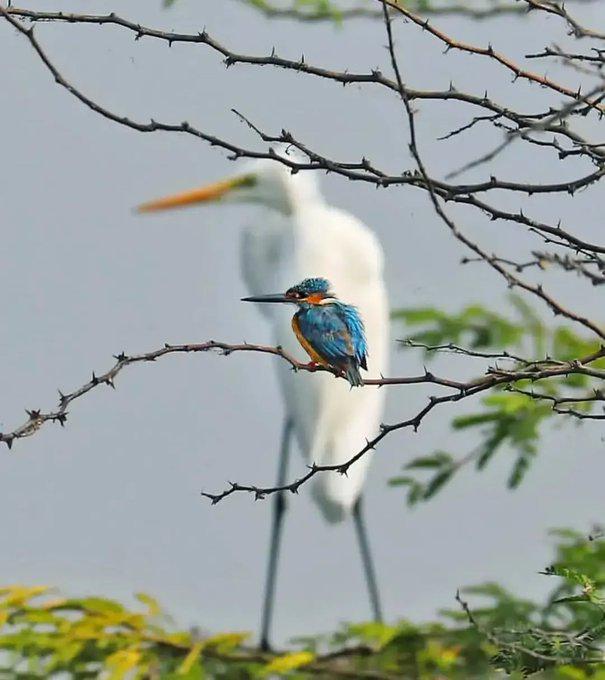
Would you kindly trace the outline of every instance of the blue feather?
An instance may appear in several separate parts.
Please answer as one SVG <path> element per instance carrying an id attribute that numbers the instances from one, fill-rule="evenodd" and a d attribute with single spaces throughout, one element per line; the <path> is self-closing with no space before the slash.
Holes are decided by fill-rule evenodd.
<path id="1" fill-rule="evenodd" d="M 290 289 L 290 291 L 297 291 L 304 295 L 308 295 L 314 293 L 328 293 L 331 287 L 330 282 L 326 279 L 322 277 L 314 277 L 312 278 L 308 278 Z"/>
<path id="2" fill-rule="evenodd" d="M 367 368 L 367 344 L 362 320 L 356 308 L 337 301 L 325 304 L 319 305 L 300 304 L 300 308 L 296 315 L 301 333 L 317 353 L 330 365 L 344 371 L 352 385 L 362 385 L 359 367 Z"/>

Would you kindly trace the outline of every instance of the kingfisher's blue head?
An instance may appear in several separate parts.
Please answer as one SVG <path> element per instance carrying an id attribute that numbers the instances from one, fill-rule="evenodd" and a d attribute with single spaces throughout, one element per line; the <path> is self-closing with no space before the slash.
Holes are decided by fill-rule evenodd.
<path id="1" fill-rule="evenodd" d="M 319 277 L 314 277 L 305 279 L 300 283 L 290 288 L 283 294 L 276 294 L 250 297 L 242 299 L 243 301 L 285 303 L 292 303 L 300 305 L 317 305 L 321 304 L 322 300 L 329 298 L 335 298 L 335 296 L 331 291 L 331 284 L 327 279 Z"/>
<path id="2" fill-rule="evenodd" d="M 303 301 L 312 304 L 319 304 L 323 299 L 335 297 L 331 290 L 331 284 L 327 279 L 319 277 L 308 278 L 287 290 L 285 296 L 294 301 Z"/>

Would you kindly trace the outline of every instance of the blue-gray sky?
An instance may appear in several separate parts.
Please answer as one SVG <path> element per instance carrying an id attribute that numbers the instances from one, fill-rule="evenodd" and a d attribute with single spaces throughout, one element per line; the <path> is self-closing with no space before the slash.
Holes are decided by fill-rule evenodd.
<path id="1" fill-rule="evenodd" d="M 9 429 L 23 420 L 23 408 L 51 407 L 59 389 L 70 390 L 110 365 L 112 353 L 148 351 L 168 341 L 270 341 L 268 329 L 254 309 L 237 302 L 245 290 L 238 270 L 239 226 L 253 216 L 247 207 L 215 207 L 146 220 L 132 214 L 131 207 L 145 198 L 212 180 L 235 170 L 223 153 L 186 136 L 136 133 L 98 117 L 56 86 L 24 38 L 0 22 L 0 108 L 2 262 L 0 284 L 2 299 L 0 429 Z M 240 495 L 211 508 L 199 495 L 200 489 L 220 490 L 228 479 L 256 483 L 272 482 L 282 413 L 271 357 L 199 355 L 164 359 L 153 365 L 129 368 L 117 380 L 117 390 L 98 390 L 73 405 L 66 430 L 53 426 L 0 454 L 0 514 L 3 524 L 0 582 L 48 583 L 72 594 L 96 593 L 126 598 L 141 589 L 157 596 L 179 623 L 217 630 L 255 629 L 259 617 L 270 505 Z M 547 528 L 566 524 L 585 530 L 602 515 L 603 443 L 598 425 L 564 426 L 543 439 L 539 458 L 519 491 L 508 493 L 504 483 L 513 457 L 503 452 L 481 476 L 468 470 L 432 503 L 410 512 L 401 491 L 385 485 L 407 460 L 440 447 L 464 455 L 477 441 L 471 436 L 451 435 L 447 418 L 464 411 L 460 406 L 428 420 L 416 435 L 406 430 L 387 439 L 377 452 L 367 488 L 368 519 L 388 618 L 429 618 L 441 607 L 452 605 L 457 587 L 490 579 L 532 596 L 552 585 L 536 574 L 551 558 Z M 218 55 L 203 46 L 163 45 L 114 28 L 39 25 L 38 38 L 67 77 L 111 109 L 139 119 L 188 120 L 200 128 L 253 146 L 258 141 L 229 111 L 235 107 L 268 130 L 288 128 L 312 146 L 341 159 L 365 156 L 394 171 L 412 167 L 400 102 L 391 94 L 373 87 L 342 87 L 295 73 L 239 66 L 225 70 Z M 502 281 L 484 267 L 459 267 L 463 252 L 434 215 L 425 194 L 410 188 L 386 191 L 328 176 L 323 183 L 327 199 L 359 216 L 376 230 L 387 252 L 386 274 L 393 306 L 437 305 L 453 310 L 472 300 L 505 311 L 507 291 Z M 368 606 L 351 525 L 324 526 L 304 487 L 290 502 L 276 612 L 277 639 L 332 628 L 338 621 L 366 618 Z M 166 12 L 155 2 L 120 2 L 120 14 L 149 25 L 192 31 L 204 28 L 235 50 L 265 54 L 275 45 L 279 54 L 339 68 L 389 70 L 382 24 L 358 20 L 341 27 L 268 21 L 235 2 L 199 4 L 184 0 Z M 450 53 L 410 25 L 396 26 L 404 76 L 414 86 L 445 87 L 450 83 L 534 110 L 546 101 L 543 91 L 518 83 L 486 61 Z M 434 140 L 476 112 L 446 104 L 420 105 L 418 114 L 423 151 L 431 168 L 449 169 L 499 141 L 487 127 L 447 143 Z M 438 20 L 451 32 L 484 45 L 489 41 L 517 56 L 540 50 L 551 39 L 564 40 L 564 28 L 556 17 L 530 17 L 475 24 L 456 19 Z M 598 185 L 573 202 L 534 200 L 532 207 L 551 219 L 563 217 L 596 240 L 601 234 Z M 533 242 L 516 227 L 458 211 L 463 227 L 493 250 L 511 253 Z M 561 172 L 550 156 L 514 149 L 501 156 L 498 173 L 547 180 Z M 586 292 L 574 279 L 552 273 L 547 282 L 569 302 L 592 312 L 603 310 L 594 290 Z M 398 386 L 389 391 L 387 421 L 405 419 L 422 403 L 427 391 Z M 424 359 L 414 351 L 398 352 L 393 341 L 393 374 L 418 373 Z M 447 356 L 436 365 L 441 371 L 467 377 L 481 367 Z M 605 9 L 597 3 L 581 8 L 586 21 L 603 23 Z M 573 85 L 575 76 L 551 63 L 542 67 Z M 55 2 L 55 9 L 81 9 L 79 2 Z M 108 3 L 91 3 L 86 11 L 109 11 Z M 518 207 L 517 199 L 499 197 L 503 205 Z M 468 177 L 485 177 L 493 168 L 482 168 Z M 395 326 L 393 340 L 405 331 Z"/>

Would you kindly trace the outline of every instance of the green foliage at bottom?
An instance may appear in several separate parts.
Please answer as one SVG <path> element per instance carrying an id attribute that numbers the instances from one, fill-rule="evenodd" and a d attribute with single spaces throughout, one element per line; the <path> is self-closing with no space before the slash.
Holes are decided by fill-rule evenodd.
<path id="1" fill-rule="evenodd" d="M 13 586 L 0 588 L 0 679 L 5 680 L 20 678 L 100 678 L 104 680 L 123 680 L 141 678 L 193 679 L 316 678 L 355 678 L 432 680 L 530 676 L 572 680 L 605 680 L 605 542 L 595 535 L 588 538 L 566 529 L 553 532 L 558 541 L 554 563 L 543 570 L 546 578 L 556 578 L 556 586 L 545 602 L 539 603 L 517 597 L 493 582 L 468 588 L 457 596 L 458 608 L 443 611 L 438 622 L 415 624 L 404 620 L 392 626 L 373 623 L 347 624 L 332 634 L 293 640 L 291 649 L 273 653 L 260 652 L 250 644 L 248 634 L 236 632 L 211 635 L 175 630 L 152 597 L 138 594 L 140 606 L 132 610 L 115 601 L 101 597 L 63 598 L 44 586 Z"/>

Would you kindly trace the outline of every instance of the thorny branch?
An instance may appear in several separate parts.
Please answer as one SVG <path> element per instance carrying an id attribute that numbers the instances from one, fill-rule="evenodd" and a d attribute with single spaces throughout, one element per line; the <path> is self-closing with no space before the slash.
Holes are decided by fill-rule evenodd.
<path id="1" fill-rule="evenodd" d="M 539 647 L 531 648 L 521 641 L 528 632 L 532 632 L 536 638 L 551 639 L 547 649 L 557 649 L 557 641 L 571 643 L 575 646 L 583 648 L 588 655 L 582 659 L 583 664 L 603 663 L 603 656 L 600 650 L 591 645 L 589 636 L 585 637 L 581 634 L 572 634 L 556 630 L 543 630 L 536 627 L 521 632 L 515 631 L 500 631 L 490 630 L 480 625 L 469 605 L 462 597 L 458 590 L 454 598 L 464 613 L 470 626 L 480 632 L 492 644 L 498 649 L 506 649 L 510 652 L 555 665 L 560 665 L 564 662 L 561 657 L 541 651 Z"/>
<path id="2" fill-rule="evenodd" d="M 163 348 L 142 354 L 128 355 L 123 352 L 114 356 L 115 364 L 107 371 L 98 375 L 93 372 L 90 380 L 76 390 L 64 394 L 59 390 L 59 403 L 55 410 L 46 412 L 36 409 L 26 410 L 29 419 L 23 424 L 10 432 L 0 433 L 0 442 L 6 443 L 10 450 L 15 440 L 33 435 L 47 422 L 57 422 L 63 426 L 67 419 L 68 413 L 67 409 L 70 404 L 100 385 L 107 385 L 115 389 L 115 379 L 120 372 L 129 365 L 154 362 L 158 359 L 169 354 L 200 353 L 219 351 L 224 355 L 240 352 L 254 352 L 279 356 L 290 365 L 293 370 L 299 371 L 332 373 L 337 379 L 342 377 L 337 369 L 332 369 L 314 364 L 300 362 L 280 348 L 246 343 L 238 344 L 230 344 L 222 342 L 209 341 L 204 343 L 194 343 L 173 345 L 166 343 Z M 367 386 L 378 386 L 431 383 L 457 389 L 464 389 L 464 384 L 456 381 L 438 377 L 426 371 L 424 375 L 410 377 L 365 379 L 362 383 Z"/>
<path id="3" fill-rule="evenodd" d="M 584 38 L 588 37 L 592 38 L 605 39 L 605 34 L 583 26 L 568 12 L 563 2 L 555 2 L 551 0 L 521 0 L 531 9 L 539 10 L 551 14 L 555 15 L 563 19 L 577 38 Z"/>
<path id="4" fill-rule="evenodd" d="M 373 165 L 365 156 L 358 162 L 335 161 L 311 149 L 285 130 L 278 135 L 266 135 L 256 128 L 264 142 L 280 142 L 295 145 L 309 160 L 304 162 L 277 155 L 270 147 L 267 151 L 246 149 L 198 129 L 187 121 L 177 124 L 152 121 L 147 122 L 135 121 L 111 111 L 92 100 L 63 77 L 47 56 L 31 30 L 21 25 L 14 17 L 35 21 L 61 21 L 69 23 L 113 24 L 131 30 L 137 39 L 148 37 L 162 40 L 171 45 L 176 42 L 199 43 L 210 47 L 224 56 L 226 65 L 243 64 L 271 66 L 328 79 L 342 84 L 363 83 L 381 86 L 398 93 L 398 84 L 375 69 L 367 73 L 351 73 L 347 71 L 336 71 L 308 64 L 304 58 L 295 60 L 280 58 L 273 49 L 268 56 L 243 55 L 230 50 L 203 31 L 195 34 L 178 34 L 147 28 L 113 14 L 105 15 L 85 15 L 56 12 L 39 12 L 16 8 L 3 9 L 0 5 L 0 14 L 28 39 L 57 82 L 92 110 L 115 122 L 141 132 L 167 131 L 188 134 L 230 152 L 230 158 L 271 158 L 287 166 L 294 172 L 305 170 L 321 170 L 338 174 L 351 180 L 368 182 L 380 187 L 407 185 L 428 190 L 426 180 L 414 171 L 393 176 Z M 572 144 L 573 150 L 563 150 L 559 143 L 552 145 L 559 153 L 586 156 L 597 169 L 576 179 L 549 185 L 504 181 L 493 176 L 486 182 L 456 185 L 430 178 L 434 191 L 444 200 L 470 205 L 489 215 L 491 219 L 514 222 L 528 228 L 548 241 L 550 235 L 557 236 L 557 245 L 575 250 L 579 248 L 601 254 L 605 249 L 597 244 L 585 242 L 560 224 L 552 225 L 528 217 L 521 210 L 517 213 L 502 210 L 479 199 L 477 194 L 500 190 L 532 195 L 540 193 L 573 193 L 600 180 L 604 173 L 605 145 L 592 144 L 561 121 L 555 121 L 551 109 L 544 113 L 522 113 L 496 103 L 485 94 L 481 96 L 458 91 L 453 85 L 446 91 L 427 91 L 404 88 L 409 101 L 456 101 L 491 111 L 489 118 L 494 124 L 501 118 L 506 118 L 520 130 L 531 129 L 537 122 L 549 116 L 553 122 L 541 126 L 540 131 L 560 136 Z M 584 97 L 578 89 L 575 101 L 583 101 Z M 543 82 L 537 75 L 534 82 Z"/>
<path id="5" fill-rule="evenodd" d="M 595 286 L 605 281 L 605 246 L 578 236 L 576 229 L 531 217 L 521 208 L 505 210 L 486 197 L 505 193 L 519 199 L 539 194 L 570 196 L 601 181 L 605 173 L 605 142 L 591 139 L 573 125 L 579 116 L 598 123 L 605 112 L 605 82 L 600 72 L 605 66 L 605 49 L 597 45 L 587 55 L 550 47 L 526 58 L 556 56 L 568 64 L 589 64 L 600 83 L 570 87 L 526 67 L 492 45 L 480 46 L 459 40 L 394 0 L 376 0 L 385 26 L 392 79 L 375 68 L 362 73 L 333 69 L 278 55 L 274 49 L 264 56 L 235 52 L 204 30 L 196 33 L 178 33 L 147 27 L 112 13 L 104 15 L 40 11 L 0 5 L 0 16 L 26 39 L 57 84 L 91 110 L 105 118 L 139 132 L 169 132 L 189 135 L 228 152 L 230 158 L 266 158 L 278 161 L 294 172 L 320 170 L 380 187 L 407 186 L 426 191 L 437 215 L 452 235 L 473 254 L 464 261 L 481 260 L 501 276 L 509 287 L 519 288 L 541 300 L 554 313 L 586 328 L 602 342 L 605 332 L 600 323 L 564 305 L 541 285 L 520 275 L 543 270 L 546 263 L 577 274 Z M 40 22 L 111 26 L 131 32 L 136 40 L 146 39 L 203 46 L 221 55 L 227 67 L 237 65 L 264 66 L 328 80 L 343 85 L 353 84 L 383 88 L 394 94 L 403 106 L 410 137 L 409 151 L 416 168 L 393 174 L 371 162 L 365 155 L 356 161 L 335 160 L 315 150 L 286 130 L 270 135 L 239 112 L 235 112 L 266 146 L 264 150 L 244 148 L 186 122 L 137 121 L 111 110 L 91 98 L 64 76 L 46 53 L 34 31 L 34 24 Z M 430 397 L 427 404 L 410 419 L 381 427 L 380 432 L 345 463 L 329 466 L 312 465 L 304 476 L 279 488 L 234 484 L 220 494 L 204 493 L 214 504 L 235 492 L 253 493 L 257 499 L 279 491 L 297 492 L 301 485 L 320 472 L 335 471 L 343 474 L 391 432 L 408 428 L 417 430 L 424 418 L 440 405 L 459 401 L 499 386 L 552 402 L 554 412 L 581 418 L 605 419 L 602 414 L 590 414 L 572 408 L 577 403 L 603 401 L 599 391 L 584 398 L 556 397 L 518 387 L 519 381 L 536 381 L 576 374 L 603 380 L 605 372 L 591 365 L 605 355 L 605 349 L 572 361 L 529 361 L 511 354 L 472 351 L 451 343 L 425 349 L 448 351 L 484 359 L 505 359 L 515 364 L 508 370 L 488 365 L 484 376 L 466 381 L 455 381 L 426 372 L 419 376 L 365 380 L 366 385 L 380 386 L 429 383 L 445 389 L 448 393 Z M 572 157 L 587 163 L 573 178 L 558 182 L 505 180 L 495 176 L 473 183 L 454 183 L 429 172 L 419 152 L 415 104 L 456 103 L 480 113 L 442 136 L 443 141 L 462 135 L 483 124 L 505 134 L 504 142 L 477 160 L 465 165 L 463 170 L 491 161 L 515 139 L 530 146 L 535 152 L 555 154 L 562 161 Z M 405 81 L 399 67 L 391 14 L 426 34 L 449 50 L 488 60 L 503 72 L 538 88 L 552 99 L 543 110 L 528 112 L 500 103 L 485 93 L 463 92 L 451 84 L 447 90 L 417 89 Z M 295 370 L 320 370 L 298 362 L 279 348 L 209 342 L 189 345 L 169 345 L 154 352 L 134 356 L 118 355 L 113 368 L 70 393 L 62 396 L 55 412 L 28 411 L 28 421 L 9 433 L 0 434 L 0 439 L 10 447 L 15 439 L 33 435 L 46 421 L 65 423 L 68 405 L 101 384 L 114 385 L 114 377 L 129 364 L 153 361 L 167 354 L 218 350 L 224 352 L 251 351 L 277 355 Z M 531 251 L 532 260 L 518 260 L 491 253 L 464 233 L 445 209 L 448 204 L 471 208 L 496 221 L 518 225 L 559 251 Z M 516 0 L 516 9 L 559 16 L 576 39 L 603 40 L 604 35 L 580 24 L 562 4 L 544 0 Z M 279 141 L 299 149 L 305 160 L 276 154 L 271 145 Z M 267 2 L 264 13 L 279 16 Z"/>
<path id="6" fill-rule="evenodd" d="M 512 370 L 504 370 L 496 366 L 488 367 L 485 376 L 464 381 L 458 381 L 438 376 L 426 370 L 422 375 L 387 378 L 373 378 L 364 380 L 364 386 L 375 387 L 403 385 L 430 384 L 449 389 L 450 393 L 437 397 L 431 396 L 425 406 L 411 418 L 389 425 L 383 424 L 375 438 L 367 441 L 365 446 L 346 462 L 334 465 L 312 465 L 304 476 L 284 486 L 262 487 L 232 483 L 228 489 L 218 494 L 202 493 L 215 503 L 236 492 L 252 492 L 257 499 L 267 495 L 287 490 L 296 493 L 301 485 L 320 472 L 334 471 L 345 474 L 354 463 L 370 451 L 391 432 L 412 427 L 416 432 L 425 417 L 437 406 L 450 402 L 457 402 L 498 386 L 509 385 L 525 380 L 536 381 L 572 375 L 585 375 L 605 381 L 605 371 L 591 366 L 597 360 L 605 357 L 605 345 L 597 351 L 578 360 L 566 362 L 547 359 L 532 362 L 524 360 Z M 0 433 L 0 442 L 4 442 L 10 450 L 16 440 L 31 436 L 40 430 L 45 423 L 54 422 L 64 426 L 68 418 L 69 405 L 103 384 L 115 388 L 116 377 L 129 365 L 152 363 L 165 356 L 173 354 L 205 353 L 217 351 L 224 355 L 241 352 L 251 352 L 278 356 L 294 370 L 299 371 L 332 373 L 336 378 L 341 378 L 337 370 L 300 362 L 280 348 L 246 343 L 235 344 L 213 341 L 203 343 L 165 344 L 162 348 L 145 353 L 129 355 L 123 352 L 114 356 L 115 363 L 108 371 L 98 374 L 93 372 L 90 380 L 71 392 L 64 393 L 59 389 L 59 400 L 55 409 L 45 412 L 39 409 L 27 409 L 27 420 L 12 431 Z M 483 354 L 456 347 L 460 352 L 475 356 L 493 357 L 497 355 Z M 500 356 L 517 361 L 513 355 L 503 354 Z M 575 399 L 575 403 L 594 399 Z"/>
<path id="7" fill-rule="evenodd" d="M 256 499 L 261 499 L 271 494 L 286 491 L 297 493 L 300 487 L 320 472 L 336 472 L 346 475 L 352 465 L 375 448 L 383 439 L 393 432 L 409 428 L 416 432 L 427 415 L 437 408 L 448 403 L 455 403 L 500 386 L 510 385 L 523 380 L 536 381 L 577 374 L 586 375 L 599 379 L 605 379 L 605 370 L 591 368 L 590 364 L 605 356 L 605 346 L 596 352 L 581 359 L 568 362 L 550 361 L 532 363 L 512 370 L 507 370 L 489 366 L 484 376 L 461 383 L 448 394 L 429 397 L 426 405 L 408 419 L 392 424 L 382 424 L 379 433 L 346 462 L 332 465 L 322 465 L 312 464 L 304 475 L 290 483 L 279 486 L 262 487 L 231 482 L 229 487 L 220 493 L 202 493 L 215 504 L 237 492 L 252 493 Z M 433 383 L 434 376 L 428 372 L 428 380 L 424 376 L 418 382 Z"/>

